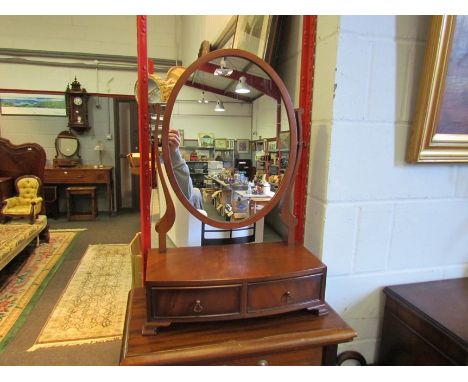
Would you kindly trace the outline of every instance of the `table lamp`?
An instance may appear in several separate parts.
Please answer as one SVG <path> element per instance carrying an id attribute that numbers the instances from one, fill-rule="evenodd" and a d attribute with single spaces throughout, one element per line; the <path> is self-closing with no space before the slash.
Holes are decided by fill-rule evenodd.
<path id="1" fill-rule="evenodd" d="M 96 167 L 101 168 L 103 167 L 102 160 L 102 152 L 104 151 L 104 147 L 100 140 L 98 142 L 94 148 L 95 151 L 98 151 L 99 155 L 99 165 Z"/>

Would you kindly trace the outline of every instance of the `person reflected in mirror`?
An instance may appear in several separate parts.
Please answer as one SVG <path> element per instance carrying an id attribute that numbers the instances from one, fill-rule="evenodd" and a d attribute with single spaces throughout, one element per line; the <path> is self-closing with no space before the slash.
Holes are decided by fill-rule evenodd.
<path id="1" fill-rule="evenodd" d="M 184 159 L 182 157 L 179 150 L 180 142 L 180 135 L 178 130 L 174 129 L 169 130 L 168 140 L 173 172 L 181 190 L 184 195 L 195 208 L 199 209 L 203 209 L 201 191 L 197 188 L 193 187 L 193 185 L 188 166 Z"/>

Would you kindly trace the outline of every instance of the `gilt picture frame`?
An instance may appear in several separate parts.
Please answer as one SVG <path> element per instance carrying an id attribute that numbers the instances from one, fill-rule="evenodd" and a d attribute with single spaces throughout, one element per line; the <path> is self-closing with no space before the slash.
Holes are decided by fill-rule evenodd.
<path id="1" fill-rule="evenodd" d="M 406 160 L 411 163 L 468 162 L 468 67 L 464 59 L 468 54 L 468 16 L 432 16 L 429 31 L 414 121 L 407 151 Z"/>
<path id="2" fill-rule="evenodd" d="M 251 142 L 247 139 L 238 139 L 237 142 L 237 152 L 240 154 L 245 154 L 249 153 L 250 143 Z"/>

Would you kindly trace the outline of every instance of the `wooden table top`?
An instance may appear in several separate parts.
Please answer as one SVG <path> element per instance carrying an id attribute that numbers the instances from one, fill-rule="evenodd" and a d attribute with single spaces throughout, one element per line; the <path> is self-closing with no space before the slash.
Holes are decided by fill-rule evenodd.
<path id="1" fill-rule="evenodd" d="M 305 310 L 269 317 L 217 322 L 195 323 L 174 323 L 168 327 L 159 329 L 158 334 L 154 336 L 142 336 L 141 331 L 146 319 L 146 311 L 145 290 L 141 288 L 134 288 L 130 293 L 120 363 L 124 365 L 155 365 L 194 364 L 198 361 L 206 363 L 210 361 L 220 362 L 228 358 L 250 356 L 256 352 L 285 351 L 336 344 L 350 341 L 356 336 L 356 332 L 352 329 L 329 307 L 329 314 L 318 317 Z"/>
<path id="2" fill-rule="evenodd" d="M 391 297 L 408 305 L 414 310 L 418 311 L 421 315 L 451 336 L 457 338 L 467 346 L 468 340 L 468 278 L 461 278 L 457 279 L 452 279 L 417 283 L 391 286 L 384 288 L 384 293 Z"/>

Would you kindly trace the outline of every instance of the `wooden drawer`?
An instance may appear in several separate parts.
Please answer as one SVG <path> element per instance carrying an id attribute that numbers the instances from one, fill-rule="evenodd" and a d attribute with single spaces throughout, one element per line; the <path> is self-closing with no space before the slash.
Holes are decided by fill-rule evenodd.
<path id="1" fill-rule="evenodd" d="M 188 288 L 184 287 L 176 288 L 159 288 L 155 287 L 151 288 L 151 314 L 153 318 L 165 318 L 200 317 L 228 315 L 235 315 L 240 313 L 240 307 L 241 285 L 217 286 Z"/>
<path id="2" fill-rule="evenodd" d="M 94 183 L 106 183 L 108 178 L 108 173 L 104 171 L 96 170 L 95 171 L 88 169 L 79 170 L 55 169 L 46 169 L 44 176 L 45 183 L 67 183 L 71 184 Z"/>
<path id="3" fill-rule="evenodd" d="M 215 366 L 221 365 L 228 366 L 318 366 L 322 364 L 322 347 L 316 347 L 300 350 L 286 351 L 277 353 L 265 354 L 261 354 L 250 357 L 245 357 L 212 364 Z"/>
<path id="4" fill-rule="evenodd" d="M 322 274 L 313 275 L 265 282 L 254 283 L 248 284 L 248 295 L 247 308 L 248 312 L 254 312 L 272 309 L 283 309 L 288 306 L 294 306 L 306 304 L 320 299 L 320 295 Z"/>

